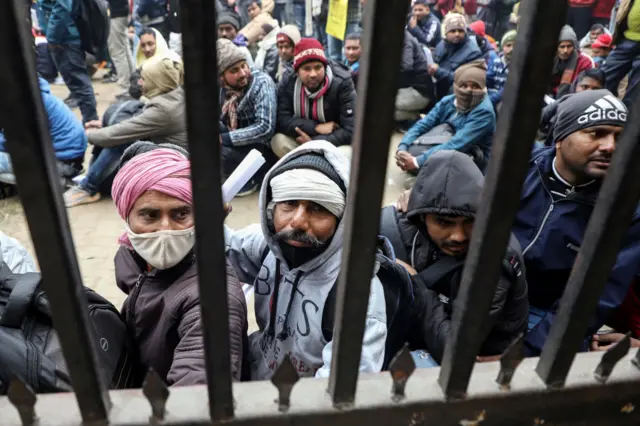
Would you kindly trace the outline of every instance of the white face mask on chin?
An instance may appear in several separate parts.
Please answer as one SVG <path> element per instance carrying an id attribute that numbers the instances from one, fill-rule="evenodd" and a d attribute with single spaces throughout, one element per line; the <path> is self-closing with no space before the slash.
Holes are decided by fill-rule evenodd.
<path id="1" fill-rule="evenodd" d="M 159 231 L 151 233 L 137 234 L 132 231 L 127 225 L 125 230 L 134 249 L 147 263 L 156 268 L 162 270 L 168 269 L 176 265 L 183 260 L 195 244 L 195 231 L 193 227 L 183 230 L 171 230 Z"/>

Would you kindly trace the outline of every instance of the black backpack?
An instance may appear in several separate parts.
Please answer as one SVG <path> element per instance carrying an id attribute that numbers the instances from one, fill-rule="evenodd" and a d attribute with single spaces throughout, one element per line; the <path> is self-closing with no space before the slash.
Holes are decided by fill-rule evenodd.
<path id="1" fill-rule="evenodd" d="M 18 377 L 38 393 L 73 391 L 58 336 L 53 327 L 51 315 L 51 308 L 46 294 L 40 289 L 41 275 L 37 273 L 12 274 L 7 265 L 0 261 L 0 395 L 6 394 L 10 380 L 14 377 Z M 140 385 L 137 373 L 134 351 L 131 351 L 125 325 L 117 309 L 108 301 L 90 289 L 84 288 L 91 322 L 94 326 L 99 362 L 105 383 L 109 383 L 111 389 L 136 387 Z"/>
<path id="2" fill-rule="evenodd" d="M 384 290 L 386 306 L 387 326 L 387 337 L 385 345 L 385 356 L 382 369 L 387 371 L 390 361 L 406 342 L 410 343 L 419 337 L 415 333 L 419 332 L 419 321 L 423 314 L 425 305 L 424 298 L 413 285 L 411 277 L 405 268 L 396 263 L 394 250 L 390 242 L 384 237 L 378 236 L 378 249 L 376 255 L 376 262 L 380 264 L 377 276 L 381 282 Z M 322 329 L 325 340 L 331 341 L 333 336 L 337 285 L 333 285 L 325 303 L 322 321 Z"/>
<path id="3" fill-rule="evenodd" d="M 72 16 L 79 33 L 83 50 L 95 56 L 97 61 L 108 59 L 107 41 L 109 36 L 110 22 L 107 0 L 73 0 L 73 5 Z"/>

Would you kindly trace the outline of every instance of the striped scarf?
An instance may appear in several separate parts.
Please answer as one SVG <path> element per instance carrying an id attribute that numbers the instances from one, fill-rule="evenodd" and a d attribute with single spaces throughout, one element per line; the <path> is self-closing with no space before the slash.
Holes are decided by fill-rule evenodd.
<path id="1" fill-rule="evenodd" d="M 320 89 L 313 93 L 303 86 L 300 78 L 296 79 L 294 90 L 294 116 L 325 123 L 326 121 L 324 113 L 324 96 L 330 88 L 333 78 L 333 73 L 330 67 L 326 66 L 325 79 L 323 86 Z"/>
<path id="2" fill-rule="evenodd" d="M 237 109 L 239 102 L 246 92 L 243 90 L 235 90 L 229 86 L 225 85 L 225 99 L 224 103 L 222 107 L 222 115 L 223 119 L 227 118 L 227 124 L 228 128 L 232 131 L 238 129 L 238 120 Z"/>

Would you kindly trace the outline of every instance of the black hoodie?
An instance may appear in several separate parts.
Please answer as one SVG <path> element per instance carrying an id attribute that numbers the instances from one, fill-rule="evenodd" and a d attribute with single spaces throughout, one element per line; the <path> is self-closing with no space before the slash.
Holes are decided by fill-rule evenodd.
<path id="1" fill-rule="evenodd" d="M 456 297 L 462 274 L 462 261 L 442 253 L 429 238 L 423 218 L 425 214 L 434 214 L 474 217 L 480 203 L 484 181 L 483 175 L 470 157 L 460 152 L 448 150 L 435 153 L 421 169 L 411 193 L 406 214 L 397 213 L 397 226 L 399 230 L 399 238 L 391 238 L 397 257 L 414 267 L 418 273 L 413 278 L 414 285 L 423 290 L 426 300 L 426 306 L 422 327 L 423 345 L 432 355 L 436 361 L 441 362 L 446 341 L 450 332 L 453 302 Z M 486 356 L 501 354 L 521 332 L 526 332 L 528 317 L 528 304 L 527 289 L 520 245 L 512 235 L 502 268 L 503 272 L 496 289 L 488 320 L 479 331 L 487 336 L 478 355 Z M 383 236 L 394 231 L 382 229 Z"/>

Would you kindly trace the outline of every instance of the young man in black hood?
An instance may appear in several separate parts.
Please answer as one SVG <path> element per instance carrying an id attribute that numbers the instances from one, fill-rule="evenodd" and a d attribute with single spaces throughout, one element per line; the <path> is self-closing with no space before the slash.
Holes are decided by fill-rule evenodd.
<path id="1" fill-rule="evenodd" d="M 397 259 L 410 272 L 414 285 L 425 295 L 426 305 L 419 342 L 413 342 L 426 349 L 436 362 L 441 362 L 445 346 L 450 333 L 453 304 L 459 289 L 464 263 L 468 250 L 475 217 L 481 198 L 484 182 L 483 175 L 469 156 L 459 152 L 447 150 L 438 152 L 429 158 L 420 172 L 410 195 L 406 206 L 399 206 L 400 213 L 394 206 L 383 209 L 381 228 L 381 234 L 388 238 L 393 246 Z M 502 274 L 497 286 L 488 319 L 478 330 L 485 338 L 477 358 L 481 361 L 497 359 L 517 337 L 527 329 L 528 307 L 527 288 L 520 245 L 512 235 L 503 261 Z"/>

